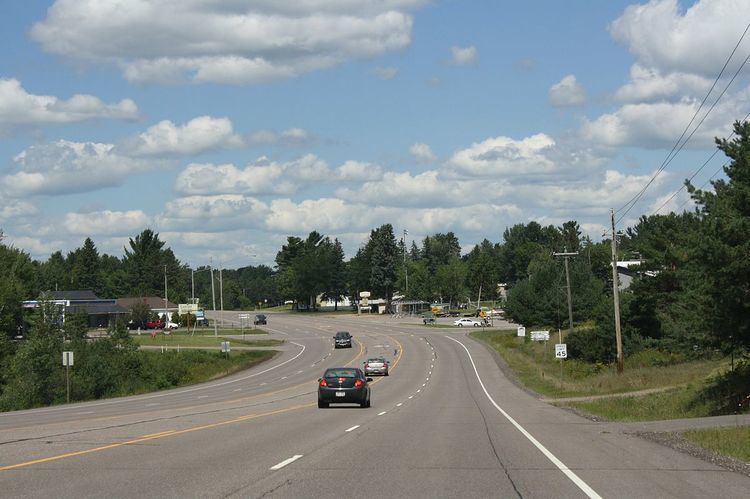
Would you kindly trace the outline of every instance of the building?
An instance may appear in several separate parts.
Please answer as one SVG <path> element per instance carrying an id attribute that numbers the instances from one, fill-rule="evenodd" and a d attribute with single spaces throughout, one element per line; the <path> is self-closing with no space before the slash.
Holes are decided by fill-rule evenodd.
<path id="1" fill-rule="evenodd" d="M 130 311 L 133 306 L 138 303 L 143 303 L 147 305 L 151 311 L 157 313 L 161 319 L 166 312 L 168 321 L 172 321 L 173 314 L 177 314 L 179 309 L 178 305 L 167 300 L 166 303 L 164 298 L 156 296 L 152 296 L 148 297 L 139 297 L 119 298 L 116 300 L 116 304 Z"/>
<path id="2" fill-rule="evenodd" d="M 50 291 L 45 293 L 37 300 L 29 300 L 22 303 L 23 308 L 32 309 L 38 307 L 43 300 L 52 303 L 62 308 L 63 323 L 67 314 L 85 313 L 87 317 L 87 323 L 89 327 L 107 328 L 113 326 L 119 319 L 124 321 L 129 313 L 128 309 L 118 304 L 115 299 L 101 299 L 90 290 L 69 290 L 67 291 Z"/>

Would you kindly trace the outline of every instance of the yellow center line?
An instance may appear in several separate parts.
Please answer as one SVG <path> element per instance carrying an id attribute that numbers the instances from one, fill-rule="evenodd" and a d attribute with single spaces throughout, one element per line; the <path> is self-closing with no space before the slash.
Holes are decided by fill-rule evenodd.
<path id="1" fill-rule="evenodd" d="M 209 429 L 272 415 L 280 414 L 314 406 L 316 404 L 304 404 L 262 413 L 251 414 L 228 420 L 185 429 L 159 433 L 117 443 L 43 458 L 5 466 L 0 466 L 0 471 L 4 471 L 17 469 L 37 464 L 45 463 L 94 453 L 163 438 L 203 430 Z"/>
<path id="2" fill-rule="evenodd" d="M 11 465 L 0 466 L 0 471 L 7 471 L 65 459 L 95 453 L 168 437 L 204 430 L 210 429 L 268 416 L 314 407 L 316 403 L 311 403 L 260 413 L 250 414 L 227 420 L 179 430 L 171 430 L 147 435 L 126 441 L 97 447 L 23 462 Z M 348 365 L 360 358 L 364 351 L 364 345 L 356 339 L 360 346 L 360 350 L 356 357 L 347 363 Z M 403 347 L 395 338 L 391 338 L 399 345 L 399 354 L 394 364 L 394 369 L 402 355 Z M 286 388 L 273 393 L 290 389 Z"/>

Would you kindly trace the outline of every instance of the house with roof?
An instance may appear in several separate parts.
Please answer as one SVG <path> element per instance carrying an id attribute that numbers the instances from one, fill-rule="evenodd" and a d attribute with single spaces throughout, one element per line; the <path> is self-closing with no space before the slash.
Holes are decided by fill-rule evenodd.
<path id="1" fill-rule="evenodd" d="M 103 299 L 95 295 L 92 290 L 68 290 L 66 291 L 46 291 L 38 300 L 29 300 L 22 302 L 23 308 L 30 309 L 38 307 L 40 303 L 44 301 L 54 304 L 61 308 L 63 323 L 66 315 L 80 313 L 86 314 L 88 327 L 106 328 L 112 326 L 119 320 L 125 320 L 129 310 L 117 304 L 115 299 Z"/>

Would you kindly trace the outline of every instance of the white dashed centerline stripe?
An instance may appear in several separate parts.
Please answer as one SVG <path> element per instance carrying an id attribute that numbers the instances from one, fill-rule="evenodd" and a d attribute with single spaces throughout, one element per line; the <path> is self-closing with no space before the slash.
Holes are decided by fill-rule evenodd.
<path id="1" fill-rule="evenodd" d="M 350 432 L 358 428 L 359 428 L 360 425 L 356 425 L 351 427 L 344 431 L 349 432 Z"/>
<path id="2" fill-rule="evenodd" d="M 376 415 L 381 416 L 387 413 L 387 411 L 383 411 L 379 413 Z"/>
<path id="3" fill-rule="evenodd" d="M 403 405 L 402 403 L 395 404 L 397 405 L 395 406 L 399 407 Z"/>
<path id="4" fill-rule="evenodd" d="M 409 396 L 408 399 L 412 399 L 413 398 L 413 394 L 412 396 Z"/>
<path id="5" fill-rule="evenodd" d="M 283 461 L 269 468 L 271 470 L 278 470 L 297 460 L 304 456 L 302 455 L 294 455 L 294 456 Z"/>
<path id="6" fill-rule="evenodd" d="M 466 351 L 480 385 L 486 396 L 495 408 L 514 426 L 563 473 L 591 499 L 601 499 L 601 496 L 596 492 L 544 446 L 514 419 L 496 403 L 487 390 L 479 374 L 473 359 L 467 347 L 461 342 L 453 338 L 449 337 L 447 338 L 457 343 Z"/>

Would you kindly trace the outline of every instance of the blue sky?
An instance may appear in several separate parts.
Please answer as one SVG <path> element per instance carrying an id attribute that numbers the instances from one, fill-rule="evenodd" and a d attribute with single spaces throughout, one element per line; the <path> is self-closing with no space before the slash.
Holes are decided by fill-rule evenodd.
<path id="1" fill-rule="evenodd" d="M 61 0 L 2 3 L 0 9 L 0 226 L 8 242 L 43 260 L 56 250 L 67 252 L 91 236 L 100 251 L 120 256 L 126 241 L 147 227 L 156 230 L 182 261 L 197 267 L 212 258 L 229 267 L 270 263 L 288 235 L 304 236 L 312 229 L 340 239 L 350 257 L 374 228 L 386 222 L 417 240 L 436 232 L 455 231 L 465 251 L 485 238 L 499 242 L 505 227 L 534 220 L 550 225 L 576 219 L 593 239 L 600 239 L 611 209 L 621 208 L 651 178 L 691 118 L 750 19 L 750 4 L 741 0 L 621 2 L 520 2 L 389 0 L 379 1 L 309 0 L 304 2 L 184 0 L 107 2 Z M 623 228 L 660 207 L 713 152 L 713 136 L 727 136 L 732 122 L 750 111 L 747 75 L 743 70 L 686 146 L 629 213 L 620 212 Z M 744 39 L 717 88 L 722 89 L 750 51 L 750 36 Z M 691 206 L 683 191 L 663 207 L 660 213 Z M 720 154 L 694 180 L 702 185 L 723 162 Z"/>

